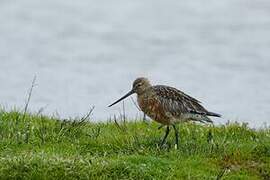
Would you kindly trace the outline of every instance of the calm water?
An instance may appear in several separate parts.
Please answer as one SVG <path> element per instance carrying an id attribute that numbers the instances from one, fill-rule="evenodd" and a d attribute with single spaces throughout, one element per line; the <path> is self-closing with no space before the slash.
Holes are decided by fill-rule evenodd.
<path id="1" fill-rule="evenodd" d="M 132 81 L 138 76 L 145 76 L 152 80 L 153 84 L 166 84 L 176 87 L 201 100 L 208 109 L 225 115 L 223 119 L 214 119 L 218 123 L 223 123 L 229 120 L 247 122 L 254 127 L 262 127 L 265 122 L 270 124 L 270 69 L 270 0 L 228 0 L 223 2 L 210 0 L 206 4 L 204 0 L 188 1 L 173 0 L 169 1 L 145 0 L 98 1 L 72 0 L 0 0 L 0 7 L 0 104 L 8 108 L 17 107 L 22 107 L 26 98 L 26 94 L 34 75 L 37 75 L 37 85 L 34 90 L 30 106 L 31 111 L 36 111 L 42 107 L 46 107 L 44 113 L 49 114 L 57 113 L 62 117 L 69 117 L 80 116 L 88 111 L 92 104 L 96 106 L 93 117 L 96 120 L 106 119 L 113 114 L 118 114 L 121 104 L 110 109 L 106 106 L 118 98 L 130 89 Z M 139 114 L 130 99 L 126 101 L 126 110 L 129 117 L 134 117 Z"/>

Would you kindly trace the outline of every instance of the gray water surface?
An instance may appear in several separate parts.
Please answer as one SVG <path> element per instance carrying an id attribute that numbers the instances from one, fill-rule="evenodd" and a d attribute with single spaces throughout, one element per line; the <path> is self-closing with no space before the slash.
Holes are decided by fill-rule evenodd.
<path id="1" fill-rule="evenodd" d="M 228 119 L 232 121 L 248 122 L 252 127 L 262 127 L 265 123 L 270 124 L 269 116 L 270 112 L 270 5 L 269 0 L 233 0 L 221 1 L 211 0 L 207 3 L 203 0 L 188 1 L 180 0 L 161 1 L 157 0 L 124 0 L 110 1 L 100 0 L 96 1 L 75 0 L 1 0 L 0 5 L 0 104 L 7 108 L 18 107 L 23 107 L 33 77 L 37 74 L 37 85 L 34 90 L 30 105 L 30 111 L 38 111 L 41 107 L 45 107 L 44 114 L 57 114 L 64 118 L 84 115 L 94 104 L 96 108 L 92 118 L 96 120 L 105 120 L 114 114 L 118 114 L 121 104 L 112 108 L 106 108 L 109 104 L 130 90 L 132 81 L 139 76 L 146 76 L 155 84 L 164 84 L 176 87 L 200 100 L 207 109 L 223 114 L 224 119 L 213 119 L 218 123 L 225 123 Z M 134 117 L 139 114 L 137 110 L 130 99 L 126 101 L 126 112 L 129 117 Z"/>

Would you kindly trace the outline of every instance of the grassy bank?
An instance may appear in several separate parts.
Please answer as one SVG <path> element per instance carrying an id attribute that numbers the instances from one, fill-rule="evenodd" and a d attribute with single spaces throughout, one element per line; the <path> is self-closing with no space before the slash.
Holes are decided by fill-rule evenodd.
<path id="1" fill-rule="evenodd" d="M 1 111 L 0 116 L 0 179 L 16 178 L 21 179 L 74 179 L 78 178 L 85 179 L 104 179 L 108 178 L 115 179 L 216 179 L 270 179 L 270 129 L 253 131 L 244 125 L 231 124 L 219 127 L 214 127 L 189 124 L 179 125 L 180 137 L 180 146 L 178 150 L 173 149 L 174 133 L 170 134 L 167 145 L 162 149 L 157 146 L 163 134 L 163 130 L 158 130 L 158 124 L 139 121 L 135 122 L 120 122 L 92 123 L 85 119 L 79 119 L 75 121 L 64 121 L 40 115 L 33 115 Z"/>

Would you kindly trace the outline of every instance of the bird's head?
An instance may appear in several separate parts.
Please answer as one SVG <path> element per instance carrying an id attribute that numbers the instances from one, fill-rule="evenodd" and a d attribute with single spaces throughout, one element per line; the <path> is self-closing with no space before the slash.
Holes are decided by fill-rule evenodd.
<path id="1" fill-rule="evenodd" d="M 139 95 L 143 93 L 144 91 L 150 87 L 151 87 L 150 81 L 146 78 L 142 77 L 138 78 L 133 82 L 132 92 L 133 91 L 135 93 L 139 94 Z"/>
<path id="2" fill-rule="evenodd" d="M 139 95 L 144 93 L 146 89 L 150 88 L 151 86 L 150 82 L 147 78 L 141 77 L 139 78 L 137 78 L 133 83 L 133 85 L 131 91 L 130 91 L 124 96 L 109 106 L 110 107 L 116 104 L 126 98 L 135 93 Z"/>

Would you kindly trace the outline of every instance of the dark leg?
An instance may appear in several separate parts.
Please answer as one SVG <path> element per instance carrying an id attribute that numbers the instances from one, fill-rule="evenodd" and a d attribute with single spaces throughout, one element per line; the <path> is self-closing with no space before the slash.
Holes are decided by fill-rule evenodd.
<path id="1" fill-rule="evenodd" d="M 160 145 L 161 146 L 163 146 L 165 142 L 170 131 L 170 129 L 168 125 L 166 128 L 165 135 Z"/>
<path id="2" fill-rule="evenodd" d="M 177 128 L 176 125 L 173 125 L 173 126 L 175 133 L 175 141 L 176 149 L 180 148 L 179 147 L 179 133 Z"/>

